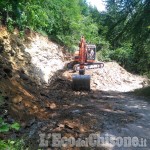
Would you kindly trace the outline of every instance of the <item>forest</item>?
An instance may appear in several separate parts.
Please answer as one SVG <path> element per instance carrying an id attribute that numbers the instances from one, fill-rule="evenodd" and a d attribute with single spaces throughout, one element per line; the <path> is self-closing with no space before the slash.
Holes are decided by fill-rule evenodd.
<path id="1" fill-rule="evenodd" d="M 86 2 L 86 0 L 71 0 L 73 1 L 63 0 L 60 1 L 56 0 L 28 0 L 30 1 L 22 0 L 0 0 L 0 24 L 7 26 L 10 33 L 15 28 L 19 29 L 21 35 L 26 28 L 33 30 L 48 36 L 51 39 L 66 47 L 69 52 L 73 52 L 81 36 L 84 35 L 88 43 L 92 43 L 97 45 L 98 59 L 104 61 L 115 60 L 121 64 L 124 67 L 130 71 L 137 73 L 150 75 L 150 63 L 150 0 L 105 0 L 106 6 L 106 11 L 99 12 L 96 7 L 89 6 Z"/>

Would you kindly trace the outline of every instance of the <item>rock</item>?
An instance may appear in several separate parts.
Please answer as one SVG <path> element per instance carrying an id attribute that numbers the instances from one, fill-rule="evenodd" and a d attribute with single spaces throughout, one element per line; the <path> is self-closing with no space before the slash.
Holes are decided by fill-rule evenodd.
<path id="1" fill-rule="evenodd" d="M 1 54 L 4 50 L 4 45 L 0 44 L 0 52 Z"/>
<path id="2" fill-rule="evenodd" d="M 74 134 L 74 131 L 71 129 L 67 128 L 64 130 L 68 133 L 70 133 Z"/>
<path id="3" fill-rule="evenodd" d="M 12 98 L 12 102 L 16 104 L 21 102 L 22 101 L 22 97 L 19 95 L 16 96 Z"/>
<path id="4" fill-rule="evenodd" d="M 54 103 L 52 103 L 48 106 L 52 109 L 55 109 L 56 108 L 56 104 Z"/>
<path id="5" fill-rule="evenodd" d="M 7 123 L 11 124 L 15 122 L 15 120 L 9 116 L 8 115 L 7 122 Z"/>
<path id="6" fill-rule="evenodd" d="M 24 80 L 30 80 L 28 76 L 26 74 L 20 73 L 20 78 Z"/>
<path id="7" fill-rule="evenodd" d="M 66 126 L 63 124 L 59 124 L 58 127 L 63 128 Z"/>
<path id="8" fill-rule="evenodd" d="M 10 68 L 4 68 L 3 70 L 7 75 L 11 75 L 12 71 Z"/>
<path id="9" fill-rule="evenodd" d="M 81 133 L 85 132 L 85 129 L 81 126 L 79 129 Z"/>
<path id="10" fill-rule="evenodd" d="M 2 71 L 0 73 L 0 78 L 5 78 L 6 77 L 6 73 Z"/>
<path id="11" fill-rule="evenodd" d="M 81 112 L 81 110 L 75 109 L 77 110 L 73 110 L 72 113 L 75 114 L 80 114 Z"/>
<path id="12" fill-rule="evenodd" d="M 24 57 L 20 55 L 17 56 L 18 60 L 23 61 L 24 59 Z"/>
<path id="13" fill-rule="evenodd" d="M 91 97 L 91 98 L 96 99 L 100 98 L 98 97 L 100 96 L 96 94 L 92 94 Z"/>
<path id="14" fill-rule="evenodd" d="M 30 120 L 28 124 L 30 125 L 28 126 L 32 126 L 35 122 L 36 121 L 34 117 L 33 119 Z"/>
<path id="15" fill-rule="evenodd" d="M 65 124 L 65 128 L 67 128 L 72 129 L 76 127 L 76 124 L 75 123 L 66 121 Z"/>

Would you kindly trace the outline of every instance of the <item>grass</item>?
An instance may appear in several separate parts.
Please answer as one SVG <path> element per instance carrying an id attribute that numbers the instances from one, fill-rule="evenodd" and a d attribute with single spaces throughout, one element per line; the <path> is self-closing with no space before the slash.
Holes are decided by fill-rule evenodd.
<path id="1" fill-rule="evenodd" d="M 136 89 L 134 92 L 136 95 L 141 96 L 147 97 L 150 98 L 150 86 L 146 87 L 140 89 Z"/>

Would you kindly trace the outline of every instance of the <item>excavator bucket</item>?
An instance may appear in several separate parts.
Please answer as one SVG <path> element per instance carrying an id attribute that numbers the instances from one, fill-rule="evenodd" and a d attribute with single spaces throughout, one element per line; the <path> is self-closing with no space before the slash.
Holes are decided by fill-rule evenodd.
<path id="1" fill-rule="evenodd" d="M 90 75 L 76 75 L 78 74 L 72 76 L 72 89 L 76 91 L 89 91 L 90 89 Z"/>

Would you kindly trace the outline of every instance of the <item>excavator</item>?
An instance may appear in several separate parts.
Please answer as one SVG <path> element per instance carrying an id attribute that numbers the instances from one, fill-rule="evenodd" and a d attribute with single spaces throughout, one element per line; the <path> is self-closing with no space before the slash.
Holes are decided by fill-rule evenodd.
<path id="1" fill-rule="evenodd" d="M 78 74 L 73 74 L 72 77 L 72 89 L 76 91 L 89 91 L 90 89 L 90 82 L 91 78 L 90 75 L 86 75 L 85 72 L 85 70 L 91 69 L 102 68 L 104 67 L 104 63 L 102 62 L 95 62 L 96 56 L 96 45 L 88 44 L 87 45 L 84 36 L 82 36 L 79 45 L 79 51 L 75 52 L 74 61 L 67 64 L 68 69 L 69 68 L 72 67 L 75 72 L 77 71 L 80 73 Z"/>

